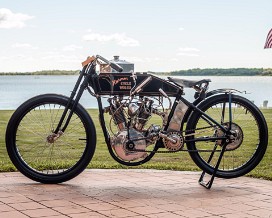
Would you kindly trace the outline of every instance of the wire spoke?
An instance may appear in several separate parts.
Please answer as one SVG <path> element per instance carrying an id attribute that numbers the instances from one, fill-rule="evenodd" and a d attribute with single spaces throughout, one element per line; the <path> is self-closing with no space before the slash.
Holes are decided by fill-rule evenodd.
<path id="1" fill-rule="evenodd" d="M 86 132 L 85 127 L 80 117 L 75 113 L 74 113 L 64 134 L 57 137 L 53 133 L 61 117 L 64 110 L 65 106 L 55 103 L 46 103 L 38 106 L 30 110 L 22 119 L 18 127 L 16 137 L 16 142 L 17 150 L 21 159 L 32 169 L 36 171 L 47 175 L 50 174 L 57 174 L 64 172 L 72 167 L 80 160 L 86 149 L 86 140 L 78 140 L 83 138 L 86 139 Z"/>

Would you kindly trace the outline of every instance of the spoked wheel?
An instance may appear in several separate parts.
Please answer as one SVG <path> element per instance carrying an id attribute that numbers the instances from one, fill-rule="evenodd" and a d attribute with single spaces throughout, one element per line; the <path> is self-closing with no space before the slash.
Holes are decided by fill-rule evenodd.
<path id="1" fill-rule="evenodd" d="M 36 181 L 44 183 L 60 183 L 69 180 L 76 176 L 84 170 L 92 158 L 95 150 L 96 140 L 96 134 L 94 125 L 92 120 L 84 108 L 78 104 L 66 129 L 64 132 L 61 131 L 54 133 L 65 108 L 68 102 L 68 98 L 64 96 L 51 94 L 47 94 L 34 97 L 23 104 L 14 112 L 8 124 L 6 132 L 6 144 L 8 153 L 11 160 L 18 170 L 26 176 Z"/>
<path id="2" fill-rule="evenodd" d="M 186 137 L 187 140 L 192 140 L 187 142 L 188 149 L 193 150 L 212 150 L 216 148 L 214 156 L 210 162 L 208 162 L 211 152 L 191 152 L 190 154 L 193 160 L 201 169 L 210 174 L 214 172 L 214 167 L 218 159 L 221 150 L 224 143 L 226 143 L 226 150 L 219 166 L 216 176 L 224 178 L 232 178 L 244 175 L 254 169 L 262 159 L 266 150 L 268 142 L 268 133 L 266 121 L 258 108 L 248 100 L 240 96 L 232 95 L 230 104 L 228 94 L 221 94 L 209 98 L 201 103 L 198 108 L 204 112 L 226 128 L 230 127 L 230 123 L 232 135 L 225 141 L 220 139 L 216 140 L 209 140 L 209 138 L 223 137 L 227 135 L 217 126 L 206 119 L 198 112 L 194 112 L 191 116 L 186 127 L 186 131 L 189 136 Z M 232 117 L 232 122 L 230 122 L 230 116 Z"/>

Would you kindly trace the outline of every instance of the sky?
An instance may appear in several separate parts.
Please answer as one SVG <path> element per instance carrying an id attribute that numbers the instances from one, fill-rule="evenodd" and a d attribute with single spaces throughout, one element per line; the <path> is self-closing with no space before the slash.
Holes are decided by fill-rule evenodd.
<path id="1" fill-rule="evenodd" d="M 29 72 L 43 70 L 80 70 L 82 61 L 88 56 L 98 54 L 108 59 L 113 59 L 113 55 L 119 55 L 120 59 L 135 63 L 136 72 L 150 71 L 157 72 L 167 72 L 177 70 L 199 68 L 272 68 L 272 49 L 263 49 L 267 34 L 272 27 L 272 0 L 266 0 L 183 0 L 140 0 L 134 1 L 130 0 L 82 0 L 78 1 L 72 0 L 49 0 L 45 1 L 29 0 L 20 1 L 0 0 L 0 72 Z"/>

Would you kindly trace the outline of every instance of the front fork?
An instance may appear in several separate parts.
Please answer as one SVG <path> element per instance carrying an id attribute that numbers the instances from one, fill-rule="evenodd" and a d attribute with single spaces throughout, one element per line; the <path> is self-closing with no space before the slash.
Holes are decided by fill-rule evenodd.
<path id="1" fill-rule="evenodd" d="M 65 108 L 58 124 L 56 128 L 53 133 L 58 136 L 58 135 L 62 135 L 66 129 L 77 106 L 80 99 L 81 98 L 84 91 L 88 86 L 88 82 L 91 76 L 92 75 L 88 74 L 84 73 L 88 71 L 87 67 L 84 67 L 82 71 L 80 71 L 80 74 L 74 87 L 73 91 L 72 91 L 67 104 L 65 107 Z M 87 66 L 89 67 L 94 67 L 94 65 L 92 64 Z M 83 78 L 84 75 L 85 77 L 82 83 L 81 82 Z M 72 104 L 72 108 L 71 106 Z M 70 112 L 69 110 L 70 108 Z"/>

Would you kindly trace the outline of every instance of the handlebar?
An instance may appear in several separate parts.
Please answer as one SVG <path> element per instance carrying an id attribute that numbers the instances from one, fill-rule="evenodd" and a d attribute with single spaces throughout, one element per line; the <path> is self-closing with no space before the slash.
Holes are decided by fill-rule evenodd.
<path id="1" fill-rule="evenodd" d="M 101 60 L 106 63 L 110 65 L 110 67 L 111 67 L 115 70 L 119 72 L 122 72 L 123 70 L 123 68 L 117 64 L 112 62 L 111 62 L 103 57 L 99 55 L 96 55 L 96 58 Z"/>

